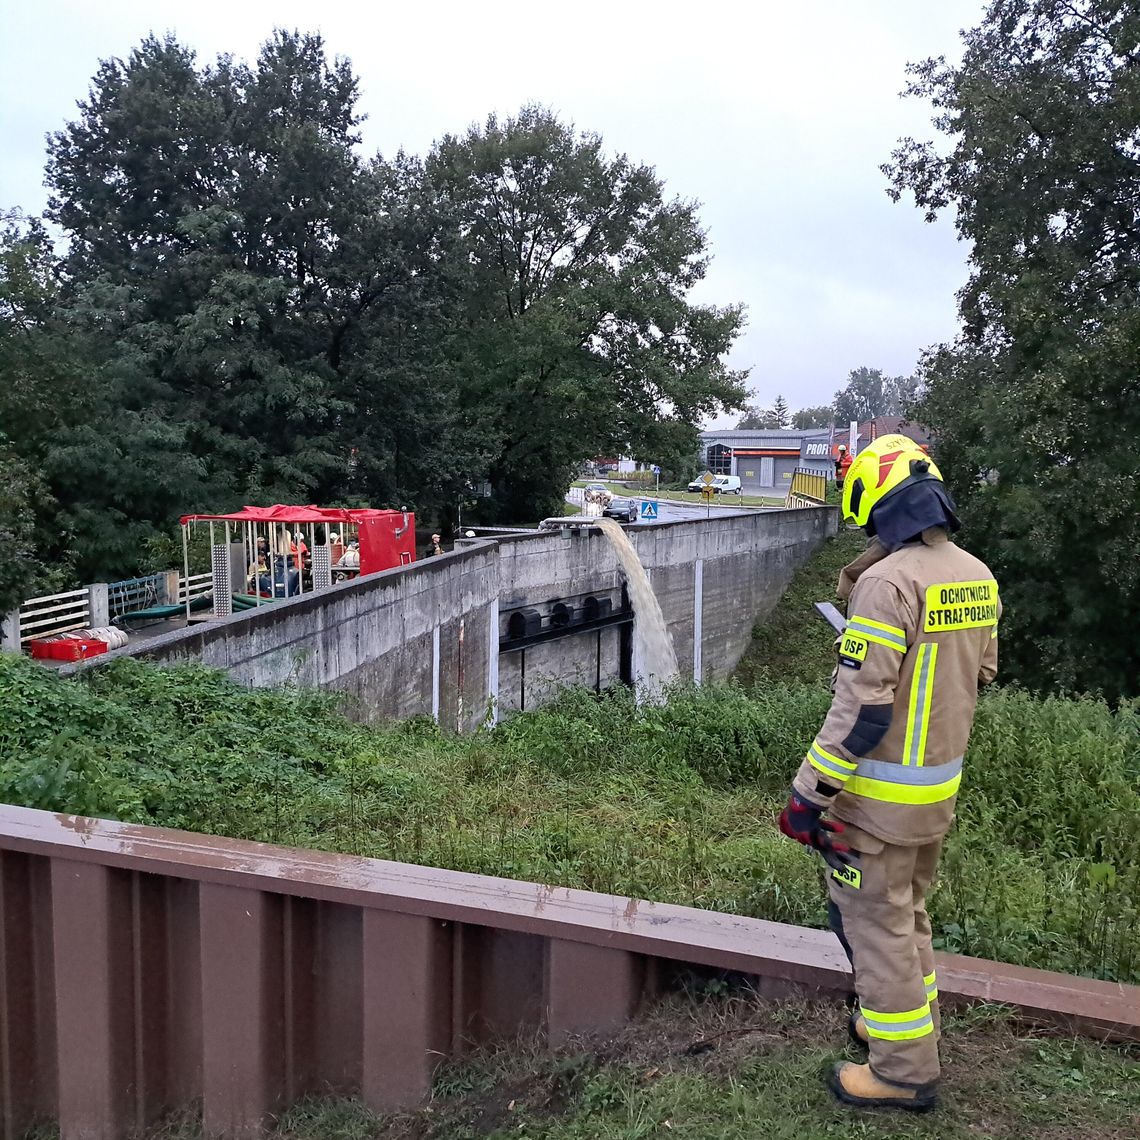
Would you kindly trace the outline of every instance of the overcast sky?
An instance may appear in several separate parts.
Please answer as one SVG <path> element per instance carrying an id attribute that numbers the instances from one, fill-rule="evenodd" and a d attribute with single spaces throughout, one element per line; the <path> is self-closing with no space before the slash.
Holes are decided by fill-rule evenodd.
<path id="1" fill-rule="evenodd" d="M 460 2 L 406 4 L 237 0 L 103 0 L 98 5 L 64 0 L 4 1 L 0 44 L 0 207 L 43 208 L 44 135 L 73 116 L 100 58 L 125 55 L 147 32 L 173 32 L 207 61 L 222 51 L 250 60 L 274 26 L 322 31 L 331 52 L 350 57 L 362 82 L 365 150 L 425 152 L 439 134 L 460 131 L 492 110 L 509 114 L 530 100 L 546 104 L 580 127 L 601 133 L 608 148 L 654 166 L 673 194 L 698 200 L 713 243 L 714 261 L 698 295 L 703 301 L 746 303 L 750 323 L 732 356 L 734 366 L 751 369 L 750 386 L 763 406 L 782 393 L 793 408 L 827 402 L 852 368 L 863 365 L 909 374 L 923 348 L 953 335 L 956 325 L 954 294 L 965 278 L 965 255 L 949 219 L 929 227 L 911 203 L 891 204 L 879 168 L 900 136 L 930 137 L 930 108 L 900 97 L 906 63 L 932 55 L 960 56 L 959 29 L 978 23 L 984 0 L 800 0 L 799 4 L 615 0 L 567 4 Z"/>

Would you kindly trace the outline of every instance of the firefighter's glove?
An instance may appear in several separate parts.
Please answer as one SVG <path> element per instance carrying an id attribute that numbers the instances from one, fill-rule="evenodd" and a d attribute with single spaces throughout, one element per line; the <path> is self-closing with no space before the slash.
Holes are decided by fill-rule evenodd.
<path id="1" fill-rule="evenodd" d="M 822 820 L 822 810 L 803 799 L 793 790 L 777 822 L 782 833 L 800 843 L 819 851 L 828 865 L 837 870 L 841 870 L 854 861 L 847 844 L 834 840 L 833 836 L 846 830 L 842 823 Z"/>

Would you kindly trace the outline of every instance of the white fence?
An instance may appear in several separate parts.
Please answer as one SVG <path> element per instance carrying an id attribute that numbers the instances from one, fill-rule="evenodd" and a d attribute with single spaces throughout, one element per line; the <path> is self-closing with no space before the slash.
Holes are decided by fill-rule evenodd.
<path id="1" fill-rule="evenodd" d="M 212 575 L 208 572 L 184 577 L 175 571 L 107 584 L 99 583 L 60 593 L 28 599 L 0 620 L 0 649 L 19 653 L 33 640 L 51 637 L 76 630 L 104 627 L 126 614 L 159 605 L 184 604 L 212 592 Z"/>
<path id="2" fill-rule="evenodd" d="M 213 588 L 212 577 L 212 572 L 205 572 L 187 577 L 179 576 L 178 595 L 178 604 L 185 604 L 188 597 L 191 601 L 205 594 L 210 593 Z"/>
<path id="3" fill-rule="evenodd" d="M 89 587 L 27 600 L 15 612 L 18 624 L 18 635 L 21 645 L 31 640 L 89 627 L 92 623 L 91 591 Z"/>

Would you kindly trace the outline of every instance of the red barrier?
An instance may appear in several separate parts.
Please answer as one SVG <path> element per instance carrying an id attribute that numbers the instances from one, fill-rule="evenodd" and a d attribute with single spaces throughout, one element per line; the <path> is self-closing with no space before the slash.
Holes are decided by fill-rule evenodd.
<path id="1" fill-rule="evenodd" d="M 656 992 L 664 965 L 682 962 L 754 974 L 761 993 L 848 990 L 846 962 L 830 934 L 752 919 L 530 883 L 0 806 L 0 1108 L 6 1137 L 16 1136 L 36 1120 L 58 1120 L 63 1139 L 122 1136 L 182 1104 L 200 1101 L 207 1133 L 253 1136 L 268 1114 L 310 1092 L 354 1093 L 380 1111 L 422 1103 L 438 1061 L 486 1038 L 541 1030 L 553 1044 L 572 1034 L 613 1030 Z M 942 996 L 1009 1002 L 1037 1018 L 1101 1036 L 1140 1039 L 1140 989 L 949 956 L 938 963 Z"/>

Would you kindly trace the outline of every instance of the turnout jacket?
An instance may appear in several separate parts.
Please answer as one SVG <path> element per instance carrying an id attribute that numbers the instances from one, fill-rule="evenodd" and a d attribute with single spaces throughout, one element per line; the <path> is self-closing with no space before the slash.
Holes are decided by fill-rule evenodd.
<path id="1" fill-rule="evenodd" d="M 877 540 L 840 574 L 839 595 L 848 599 L 846 631 L 837 639 L 839 658 L 833 703 L 793 782 L 802 798 L 829 811 L 832 816 L 888 843 L 912 847 L 942 838 L 951 823 L 979 687 L 995 678 L 997 665 L 997 626 L 1000 610 L 997 584 L 986 565 L 951 542 L 943 529 L 935 528 L 890 555 Z"/>

